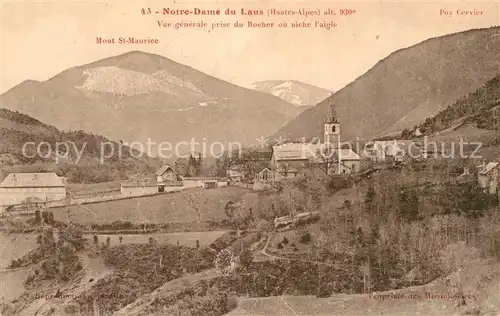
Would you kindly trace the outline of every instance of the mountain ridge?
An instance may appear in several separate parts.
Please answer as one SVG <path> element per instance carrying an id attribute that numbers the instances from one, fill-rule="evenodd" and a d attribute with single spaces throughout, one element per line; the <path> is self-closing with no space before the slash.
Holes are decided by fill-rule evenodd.
<path id="1" fill-rule="evenodd" d="M 500 63 L 497 57 L 500 53 L 499 26 L 489 28 L 469 30 L 428 39 L 409 47 L 400 49 L 388 55 L 363 74 L 312 109 L 303 112 L 273 136 L 292 139 L 309 138 L 322 135 L 323 123 L 331 103 L 335 104 L 342 127 L 341 131 L 343 139 L 352 140 L 356 138 L 367 139 L 412 127 L 441 110 L 448 104 L 478 88 L 500 70 Z M 407 115 L 406 119 L 400 120 Z"/>
<path id="2" fill-rule="evenodd" d="M 80 129 L 115 139 L 144 142 L 151 139 L 156 142 L 168 141 L 172 143 L 188 141 L 193 138 L 220 142 L 237 141 L 243 144 L 254 143 L 256 138 L 273 132 L 297 115 L 300 111 L 290 104 L 274 96 L 240 87 L 159 55 L 135 51 L 109 57 L 79 66 L 69 68 L 42 82 L 26 81 L 14 87 L 0 96 L 2 107 L 20 111 L 64 130 Z M 129 93 L 135 89 L 138 93 Z M 57 113 L 59 117 L 55 117 L 52 113 Z"/>
<path id="3" fill-rule="evenodd" d="M 3 173 L 24 171 L 35 172 L 56 172 L 62 176 L 66 176 L 71 183 L 99 182 L 124 179 L 129 176 L 156 169 L 160 163 L 144 154 L 138 155 L 138 152 L 126 146 L 121 145 L 102 136 L 78 131 L 64 132 L 35 118 L 16 111 L 0 108 L 0 169 Z M 113 156 L 110 151 L 113 147 Z"/>

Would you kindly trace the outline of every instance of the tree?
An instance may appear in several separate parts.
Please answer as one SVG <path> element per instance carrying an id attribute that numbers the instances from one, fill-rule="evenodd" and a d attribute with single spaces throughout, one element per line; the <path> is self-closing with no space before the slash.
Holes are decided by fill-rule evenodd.
<path id="1" fill-rule="evenodd" d="M 401 139 L 406 140 L 406 139 L 410 139 L 411 138 L 411 134 L 412 134 L 410 130 L 406 128 L 401 132 Z"/>
<path id="2" fill-rule="evenodd" d="M 239 166 L 247 178 L 254 179 L 257 173 L 263 169 L 268 166 L 268 161 L 264 159 L 261 159 L 262 153 L 253 149 L 249 149 L 238 153 L 232 156 L 230 162 L 230 166 Z"/>
<path id="3" fill-rule="evenodd" d="M 250 222 L 251 218 L 251 207 L 248 213 L 244 212 L 244 208 L 238 206 L 232 201 L 228 201 L 225 206 L 225 213 L 233 227 L 235 228 L 238 240 L 239 240 L 241 245 L 241 249 L 243 250 L 243 244 L 240 238 L 241 233 L 239 229 L 247 228 Z"/>
<path id="4" fill-rule="evenodd" d="M 56 247 L 53 229 L 49 227 L 45 227 L 42 231 L 41 236 L 40 234 L 37 238 L 37 242 L 40 246 L 40 249 L 42 257 L 44 257 L 51 254 L 55 251 Z"/>
<path id="5" fill-rule="evenodd" d="M 227 217 L 231 220 L 234 214 L 235 208 L 235 203 L 232 201 L 228 201 L 225 206 L 224 210 Z"/>
<path id="6" fill-rule="evenodd" d="M 40 210 L 38 209 L 36 210 L 35 211 L 35 224 L 40 224 L 42 219 L 41 220 Z"/>
<path id="7" fill-rule="evenodd" d="M 339 158 L 338 153 L 333 147 L 329 146 L 321 146 L 321 148 L 317 150 L 316 155 L 318 161 L 318 165 L 319 169 L 323 171 L 325 175 L 330 175 L 335 172 L 338 167 L 339 163 Z"/>
<path id="8" fill-rule="evenodd" d="M 366 276 L 365 291 L 370 293 L 372 288 L 372 272 L 373 246 L 375 243 L 374 236 L 375 238 L 373 223 L 373 221 L 375 206 L 374 204 L 376 195 L 373 185 L 372 181 L 369 181 L 368 191 L 365 196 L 364 203 L 364 207 L 365 213 L 368 219 L 368 228 L 365 233 L 366 247 L 366 254 L 365 269 Z"/>
<path id="9" fill-rule="evenodd" d="M 201 222 L 201 214 L 202 206 L 206 201 L 206 199 L 201 195 L 199 190 L 194 190 L 187 193 L 184 196 L 184 198 L 185 202 L 196 212 L 197 216 L 197 224 L 199 225 Z"/>
<path id="10" fill-rule="evenodd" d="M 65 242 L 66 242 L 72 245 L 75 249 L 77 251 L 84 249 L 85 243 L 85 239 L 81 230 L 74 226 L 68 226 L 70 227 L 61 228 L 58 235 L 59 237 L 58 243 Z"/>
<path id="11" fill-rule="evenodd" d="M 221 157 L 216 158 L 215 163 L 215 164 L 212 169 L 211 174 L 212 176 L 219 177 L 225 177 L 230 166 L 230 160 L 226 151 Z"/>
<path id="12" fill-rule="evenodd" d="M 466 302 L 463 287 L 464 280 L 462 271 L 480 265 L 480 253 L 478 249 L 473 247 L 469 247 L 463 242 L 458 242 L 447 246 L 447 247 L 440 252 L 440 257 L 442 265 L 445 271 L 449 273 L 453 272 L 457 272 L 458 279 L 456 284 L 459 294 L 459 299 L 458 306 L 466 305 Z"/>
<path id="13" fill-rule="evenodd" d="M 201 173 L 202 159 L 202 155 L 200 154 L 199 153 L 198 158 L 194 157 L 191 153 L 190 155 L 187 163 L 187 167 L 186 176 L 192 176 L 190 177 L 199 176 Z"/>
<path id="14" fill-rule="evenodd" d="M 245 248 L 240 254 L 240 258 L 239 256 L 241 267 L 242 265 L 243 269 L 248 270 L 250 267 L 253 261 L 253 257 L 252 253 L 249 248 Z"/>

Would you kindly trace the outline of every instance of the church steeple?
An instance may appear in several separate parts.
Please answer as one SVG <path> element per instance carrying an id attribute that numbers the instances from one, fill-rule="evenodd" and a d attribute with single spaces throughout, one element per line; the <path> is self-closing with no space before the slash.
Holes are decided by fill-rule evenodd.
<path id="1" fill-rule="evenodd" d="M 324 124 L 324 142 L 327 144 L 331 144 L 336 147 L 340 147 L 340 123 L 339 123 L 332 97 L 330 97 L 328 103 L 329 101 L 329 112 Z"/>
<path id="2" fill-rule="evenodd" d="M 333 93 L 329 98 L 329 110 L 328 115 L 326 119 L 325 123 L 331 124 L 332 123 L 339 123 L 334 103 L 333 102 L 333 97 L 332 99 Z"/>

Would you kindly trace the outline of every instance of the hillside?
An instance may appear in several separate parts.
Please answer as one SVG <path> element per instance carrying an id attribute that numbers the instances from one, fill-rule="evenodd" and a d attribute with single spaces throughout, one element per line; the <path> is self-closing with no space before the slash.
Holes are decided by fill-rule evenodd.
<path id="1" fill-rule="evenodd" d="M 295 80 L 269 80 L 267 81 L 253 82 L 252 89 L 270 94 L 278 97 L 297 106 L 310 106 L 315 105 L 327 98 L 332 92 L 326 89 L 320 88 L 319 87 Z"/>
<path id="2" fill-rule="evenodd" d="M 271 134 L 284 125 L 297 115 L 299 110 L 291 104 L 271 95 L 239 87 L 158 55 L 135 51 L 104 59 L 85 65 L 71 68 L 44 82 L 26 81 L 6 92 L 0 98 L 1 107 L 19 111 L 35 117 L 62 130 L 84 130 L 127 142 L 138 141 L 144 144 L 149 139 L 155 142 L 169 142 L 173 144 L 183 141 L 189 141 L 193 138 L 200 142 L 204 136 L 208 144 L 215 142 L 237 141 L 243 143 L 254 143 L 257 137 Z"/>
<path id="3" fill-rule="evenodd" d="M 315 107 L 304 112 L 277 133 L 275 137 L 281 136 L 294 139 L 315 137 L 323 135 L 323 123 L 329 109 L 330 102 L 334 102 L 342 126 L 341 132 L 343 140 L 358 137 L 366 139 L 401 131 L 405 128 L 410 128 L 434 115 L 459 98 L 477 89 L 500 72 L 500 26 L 491 28 L 471 30 L 430 39 L 405 49 L 398 50 L 382 60 L 360 77 Z"/>
<path id="4" fill-rule="evenodd" d="M 130 175 L 156 169 L 158 162 L 151 158 L 144 155 L 140 157 L 138 152 L 122 145 L 121 156 L 118 149 L 120 145 L 116 142 L 112 142 L 103 136 L 90 134 L 81 131 L 63 132 L 52 126 L 47 125 L 27 115 L 5 109 L 0 109 L 0 169 L 3 175 L 9 172 L 23 172 L 54 171 L 61 175 L 67 176 L 69 181 L 79 183 L 108 181 L 126 178 Z M 111 154 L 112 147 L 115 154 Z M 100 161 L 102 156 L 104 164 Z"/>
<path id="5" fill-rule="evenodd" d="M 474 127 L 479 130 L 487 131 L 491 131 L 495 130 L 495 115 L 493 111 L 497 110 L 500 105 L 500 75 L 497 75 L 475 91 L 470 93 L 466 96 L 462 97 L 446 108 L 434 116 L 426 119 L 424 123 L 418 125 L 418 130 L 425 135 L 440 134 L 456 134 L 467 125 L 469 128 Z M 404 138 L 409 138 L 413 136 L 416 129 L 406 129 L 400 134 Z M 492 135 L 497 134 L 493 132 Z"/>

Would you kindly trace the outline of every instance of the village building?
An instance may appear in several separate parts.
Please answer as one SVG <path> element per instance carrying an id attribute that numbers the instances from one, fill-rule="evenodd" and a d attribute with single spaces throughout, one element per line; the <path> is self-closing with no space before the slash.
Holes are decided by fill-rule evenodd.
<path id="1" fill-rule="evenodd" d="M 498 186 L 500 179 L 500 163 L 496 162 L 491 162 L 485 163 L 479 167 L 478 172 L 478 183 L 481 188 L 486 192 L 490 194 L 497 194 L 498 190 Z"/>
<path id="2" fill-rule="evenodd" d="M 66 181 L 64 177 L 60 177 L 54 173 L 10 173 L 0 184 L 0 203 L 2 206 L 17 205 L 27 203 L 33 203 L 64 200 L 67 192 Z"/>
<path id="3" fill-rule="evenodd" d="M 282 180 L 286 177 L 283 174 L 275 170 L 273 170 L 269 168 L 265 168 L 256 175 L 256 181 L 269 182 L 274 183 L 272 182 L 277 182 Z"/>
<path id="4" fill-rule="evenodd" d="M 168 187 L 175 186 L 173 187 L 182 186 L 182 179 L 178 174 L 172 167 L 168 165 L 164 165 L 155 173 L 156 177 L 156 184 L 158 188 L 158 192 L 165 192 L 165 188 Z"/>
<path id="5" fill-rule="evenodd" d="M 125 196 L 138 196 L 151 195 L 159 193 L 179 191 L 183 187 L 182 179 L 172 167 L 168 165 L 163 165 L 155 174 L 156 179 L 152 178 L 144 179 L 135 179 L 127 181 L 121 184 L 121 194 Z"/>
<path id="6" fill-rule="evenodd" d="M 182 181 L 184 188 L 203 188 L 207 189 L 214 188 L 225 187 L 228 185 L 228 181 L 226 178 L 208 177 L 182 177 Z"/>
<path id="7" fill-rule="evenodd" d="M 165 191 L 164 187 L 162 188 L 159 187 L 156 181 L 148 180 L 131 180 L 133 181 L 128 181 L 121 184 L 121 194 L 124 196 L 140 196 L 153 195 Z"/>
<path id="8" fill-rule="evenodd" d="M 379 141 L 375 141 L 367 145 L 369 152 L 372 153 L 370 156 L 372 160 L 379 162 L 386 162 L 387 160 L 402 161 L 404 156 L 404 150 L 402 149 L 402 145 L 399 141 L 394 139 L 394 140 Z"/>
<path id="9" fill-rule="evenodd" d="M 238 167 L 235 167 L 228 169 L 226 173 L 228 179 L 233 183 L 238 183 L 242 181 L 244 177 L 244 173 Z"/>
<path id="10" fill-rule="evenodd" d="M 333 105 L 330 106 L 330 114 L 324 124 L 324 142 L 308 142 L 300 142 L 279 144 L 273 147 L 271 162 L 271 169 L 281 174 L 284 179 L 295 178 L 304 168 L 311 167 L 316 167 L 323 168 L 330 174 L 352 174 L 360 171 L 361 161 L 361 157 L 350 148 L 341 148 L 340 133 L 340 124 L 337 119 Z"/>

